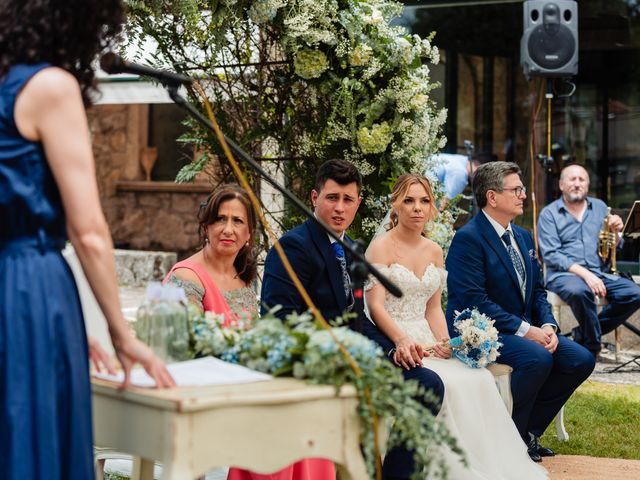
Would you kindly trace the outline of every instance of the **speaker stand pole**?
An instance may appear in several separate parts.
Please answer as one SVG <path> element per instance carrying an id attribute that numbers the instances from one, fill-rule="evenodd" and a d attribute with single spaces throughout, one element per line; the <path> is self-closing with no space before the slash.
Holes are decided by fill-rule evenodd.
<path id="1" fill-rule="evenodd" d="M 546 82 L 546 92 L 545 96 L 547 100 L 547 153 L 546 157 L 543 161 L 543 166 L 545 173 L 545 205 L 547 205 L 553 201 L 552 194 L 553 174 L 553 165 L 551 136 L 552 126 L 551 120 L 553 93 L 553 79 L 547 77 Z"/>
<path id="2" fill-rule="evenodd" d="M 468 164 L 468 170 L 469 174 L 468 179 L 468 184 L 471 188 L 472 192 L 471 197 L 471 203 L 469 207 L 469 212 L 468 221 L 479 212 L 478 206 L 475 197 L 473 193 L 473 179 L 472 175 L 473 169 L 473 159 L 475 146 L 474 143 L 468 140 L 464 140 L 464 146 L 466 153 Z"/>

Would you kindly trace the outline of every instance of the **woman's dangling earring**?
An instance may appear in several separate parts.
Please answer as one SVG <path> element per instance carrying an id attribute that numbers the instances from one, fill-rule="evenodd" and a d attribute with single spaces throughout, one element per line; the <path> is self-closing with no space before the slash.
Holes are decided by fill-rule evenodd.
<path id="1" fill-rule="evenodd" d="M 397 213 L 393 210 L 395 209 L 391 209 L 390 216 L 390 217 L 392 228 L 397 226 L 398 220 Z"/>

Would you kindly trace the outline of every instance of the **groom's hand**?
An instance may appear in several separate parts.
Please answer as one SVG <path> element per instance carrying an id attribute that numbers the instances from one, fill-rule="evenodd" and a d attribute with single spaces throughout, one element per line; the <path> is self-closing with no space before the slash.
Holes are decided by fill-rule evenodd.
<path id="1" fill-rule="evenodd" d="M 548 332 L 540 328 L 534 326 L 530 326 L 529 330 L 524 336 L 524 337 L 537 343 L 545 347 L 552 341 Z M 556 345 L 557 343 L 557 337 L 556 339 Z"/>
<path id="2" fill-rule="evenodd" d="M 406 369 L 409 370 L 416 367 L 416 365 L 421 365 L 421 361 L 425 354 L 423 347 L 408 336 L 405 336 L 396 342 L 396 350 L 393 358 L 396 365 L 401 366 Z"/>
<path id="3" fill-rule="evenodd" d="M 557 336 L 553 327 L 549 325 L 546 325 L 542 327 L 543 332 L 546 332 L 549 336 L 549 343 L 545 347 L 550 353 L 554 353 L 558 345 L 559 341 Z"/>

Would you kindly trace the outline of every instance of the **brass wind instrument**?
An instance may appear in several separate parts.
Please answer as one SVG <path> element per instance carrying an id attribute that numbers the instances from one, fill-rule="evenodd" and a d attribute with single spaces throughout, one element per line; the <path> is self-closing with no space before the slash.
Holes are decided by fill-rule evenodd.
<path id="1" fill-rule="evenodd" d="M 609 225 L 609 220 L 611 216 L 611 209 L 609 206 L 607 215 L 604 219 L 601 231 L 599 232 L 598 253 L 601 259 L 605 262 L 609 260 L 611 261 L 611 271 L 613 274 L 617 274 L 616 261 L 616 247 L 617 233 L 612 231 Z"/>

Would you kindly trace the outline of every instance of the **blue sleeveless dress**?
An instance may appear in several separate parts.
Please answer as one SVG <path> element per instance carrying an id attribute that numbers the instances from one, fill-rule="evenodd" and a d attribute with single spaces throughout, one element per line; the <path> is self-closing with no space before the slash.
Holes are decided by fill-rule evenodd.
<path id="1" fill-rule="evenodd" d="M 26 140 L 18 132 L 14 118 L 15 97 L 31 77 L 48 65 L 15 65 L 0 81 L 0 477 L 5 480 L 47 479 L 52 480 L 93 480 L 91 404 L 86 337 L 79 298 L 73 276 L 60 252 L 66 239 L 65 219 L 59 192 L 45 158 L 41 144 Z"/>

